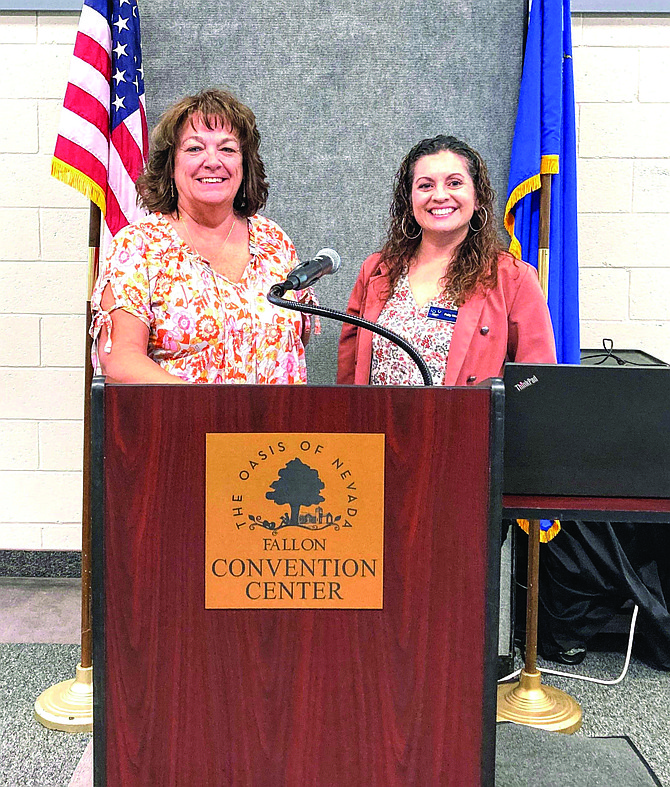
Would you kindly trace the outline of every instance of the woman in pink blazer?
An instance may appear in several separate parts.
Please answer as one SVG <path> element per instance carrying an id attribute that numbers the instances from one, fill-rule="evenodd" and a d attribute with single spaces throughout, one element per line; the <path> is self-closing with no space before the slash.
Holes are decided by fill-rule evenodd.
<path id="1" fill-rule="evenodd" d="M 476 384 L 489 377 L 500 376 L 506 360 L 539 363 L 556 363 L 555 346 L 549 314 L 535 269 L 505 252 L 497 234 L 493 213 L 493 194 L 485 164 L 477 152 L 452 136 L 440 136 L 419 142 L 404 159 L 396 176 L 388 237 L 383 249 L 365 260 L 349 300 L 347 312 L 376 322 L 403 336 L 422 354 L 436 384 L 453 385 Z M 339 344 L 338 383 L 349 384 L 413 385 L 422 383 L 421 374 L 403 350 L 367 330 L 344 324 Z"/>

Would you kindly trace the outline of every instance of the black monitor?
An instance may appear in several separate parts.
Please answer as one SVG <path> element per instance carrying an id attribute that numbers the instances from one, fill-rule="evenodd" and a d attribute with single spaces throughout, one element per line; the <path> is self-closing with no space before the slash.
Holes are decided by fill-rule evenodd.
<path id="1" fill-rule="evenodd" d="M 646 364 L 642 365 L 537 365 L 509 363 L 505 369 L 505 444 L 503 492 L 507 494 L 534 495 L 670 498 L 670 366 Z"/>

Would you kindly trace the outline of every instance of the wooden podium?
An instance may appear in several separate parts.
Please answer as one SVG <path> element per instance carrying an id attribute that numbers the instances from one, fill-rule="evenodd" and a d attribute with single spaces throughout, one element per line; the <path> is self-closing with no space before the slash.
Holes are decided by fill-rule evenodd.
<path id="1" fill-rule="evenodd" d="M 479 388 L 431 388 L 107 385 L 98 377 L 93 384 L 92 431 L 94 710 L 94 787 L 467 787 L 494 784 L 497 638 L 499 590 L 503 392 L 500 380 Z M 206 436 L 313 433 L 327 441 L 329 435 L 383 434 L 383 603 L 379 609 L 205 609 Z"/>

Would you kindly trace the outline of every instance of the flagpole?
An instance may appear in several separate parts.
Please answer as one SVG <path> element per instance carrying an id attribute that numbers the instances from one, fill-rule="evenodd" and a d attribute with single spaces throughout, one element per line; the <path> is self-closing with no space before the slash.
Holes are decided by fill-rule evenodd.
<path id="1" fill-rule="evenodd" d="M 91 393 L 93 370 L 91 360 L 92 340 L 90 329 L 92 319 L 91 306 L 91 297 L 99 269 L 101 226 L 101 211 L 95 203 L 91 202 L 89 212 L 89 247 L 88 284 L 86 310 L 85 374 L 84 425 L 83 450 L 83 489 L 82 512 L 82 598 L 81 621 L 81 666 L 88 669 L 92 664 L 92 609 L 91 578 L 92 574 L 91 555 L 90 465 Z"/>
<path id="2" fill-rule="evenodd" d="M 540 192 L 540 210 L 538 232 L 538 263 L 537 267 L 539 280 L 545 299 L 548 299 L 549 256 L 550 232 L 551 190 L 551 184 L 552 174 L 540 174 L 541 187 Z"/>
<path id="3" fill-rule="evenodd" d="M 91 294 L 99 270 L 101 211 L 95 203 L 90 202 L 89 213 L 89 237 L 86 316 L 86 333 L 84 367 L 83 467 L 82 511 L 81 626 L 81 655 L 75 678 L 58 683 L 44 691 L 35 702 L 34 713 L 36 719 L 46 727 L 68 732 L 91 732 L 93 724 L 92 642 L 91 559 L 90 459 L 90 396 L 93 372 L 91 361 L 92 340 L 90 335 L 91 315 Z"/>
<path id="4" fill-rule="evenodd" d="M 539 599 L 540 519 L 530 519 L 528 534 L 526 625 L 525 658 L 519 682 L 498 685 L 497 710 L 497 721 L 507 721 L 568 734 L 576 732 L 582 725 L 582 713 L 580 705 L 568 694 L 554 687 L 542 685 L 541 674 L 536 665 L 537 652 Z M 541 174 L 538 263 L 538 273 L 545 300 L 548 295 L 551 195 L 551 174 Z"/>

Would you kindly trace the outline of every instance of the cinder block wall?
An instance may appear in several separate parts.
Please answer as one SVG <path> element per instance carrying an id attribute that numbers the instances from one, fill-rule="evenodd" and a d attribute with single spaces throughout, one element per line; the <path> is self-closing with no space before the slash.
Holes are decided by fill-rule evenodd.
<path id="1" fill-rule="evenodd" d="M 578 147 L 581 314 L 582 347 L 600 346 L 603 337 L 612 338 L 617 348 L 640 348 L 670 363 L 670 132 L 670 16 L 629 18 L 577 15 L 573 16 L 573 53 L 578 121 Z"/>
<path id="2" fill-rule="evenodd" d="M 76 549 L 80 547 L 84 326 L 88 209 L 86 200 L 48 175 L 78 18 L 78 14 L 0 13 L 0 112 L 3 121 L 0 125 L 0 549 Z M 603 337 L 613 338 L 615 346 L 641 348 L 670 362 L 670 135 L 666 132 L 670 124 L 670 17 L 593 17 L 576 15 L 573 19 L 574 53 L 578 126 L 582 346 L 599 346 Z"/>
<path id="3" fill-rule="evenodd" d="M 0 14 L 0 111 L 2 119 L 0 126 L 0 549 L 80 549 L 84 332 L 88 212 L 86 199 L 49 176 L 50 163 L 79 14 L 14 13 Z"/>

